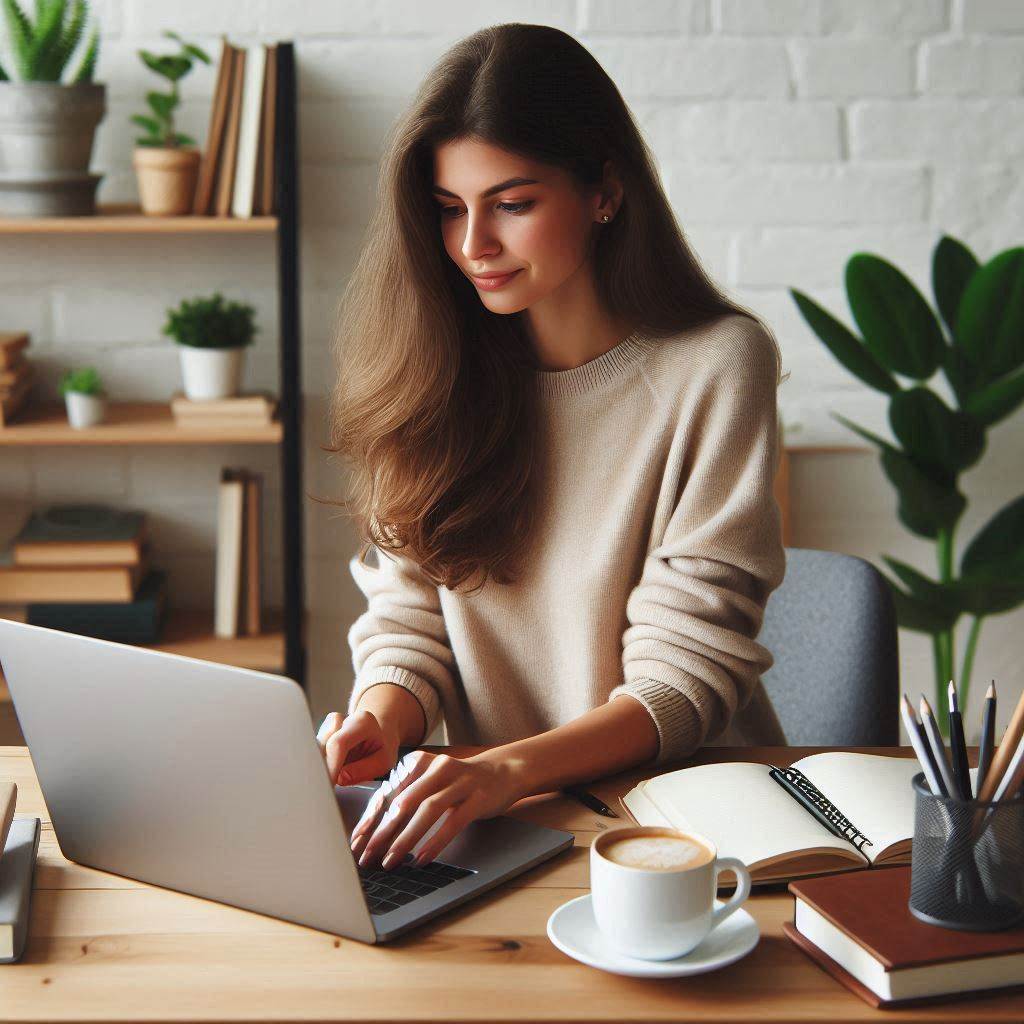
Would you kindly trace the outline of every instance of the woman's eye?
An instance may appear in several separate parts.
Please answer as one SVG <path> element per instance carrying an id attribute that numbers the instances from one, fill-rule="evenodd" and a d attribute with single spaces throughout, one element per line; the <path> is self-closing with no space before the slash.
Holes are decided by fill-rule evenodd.
<path id="1" fill-rule="evenodd" d="M 498 208 L 508 213 L 515 215 L 520 214 L 533 205 L 533 201 L 523 201 L 515 203 L 499 203 Z M 458 215 L 462 212 L 459 207 L 449 206 L 440 207 L 440 212 L 443 217 L 453 217 Z"/>

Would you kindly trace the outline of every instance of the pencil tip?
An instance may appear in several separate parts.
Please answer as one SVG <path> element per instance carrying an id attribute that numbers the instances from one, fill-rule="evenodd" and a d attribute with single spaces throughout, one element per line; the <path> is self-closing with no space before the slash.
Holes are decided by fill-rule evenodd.
<path id="1" fill-rule="evenodd" d="M 986 695 L 986 699 L 994 698 L 996 694 L 995 681 L 994 683 L 994 679 L 990 684 L 987 690 Z"/>

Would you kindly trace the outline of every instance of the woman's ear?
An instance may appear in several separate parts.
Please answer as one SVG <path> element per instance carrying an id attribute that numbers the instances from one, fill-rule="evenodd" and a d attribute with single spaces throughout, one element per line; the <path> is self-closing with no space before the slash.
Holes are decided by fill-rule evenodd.
<path id="1" fill-rule="evenodd" d="M 611 160 L 606 160 L 603 167 L 603 178 L 599 196 L 599 202 L 595 218 L 598 222 L 603 222 L 606 215 L 609 219 L 613 219 L 622 203 L 623 187 L 617 171 Z"/>

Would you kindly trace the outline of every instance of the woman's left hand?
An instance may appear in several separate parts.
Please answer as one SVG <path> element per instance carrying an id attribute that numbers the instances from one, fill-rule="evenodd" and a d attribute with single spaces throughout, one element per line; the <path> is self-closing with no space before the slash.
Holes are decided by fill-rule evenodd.
<path id="1" fill-rule="evenodd" d="M 432 861 L 464 827 L 472 821 L 501 814 L 521 797 L 515 764 L 495 758 L 493 750 L 461 759 L 417 749 L 406 755 L 393 770 L 394 784 L 383 783 L 350 836 L 351 847 L 361 867 L 379 864 L 385 869 L 396 867 L 436 823 L 437 829 L 416 853 L 415 865 Z M 390 790 L 390 810 L 382 815 L 387 795 Z"/>

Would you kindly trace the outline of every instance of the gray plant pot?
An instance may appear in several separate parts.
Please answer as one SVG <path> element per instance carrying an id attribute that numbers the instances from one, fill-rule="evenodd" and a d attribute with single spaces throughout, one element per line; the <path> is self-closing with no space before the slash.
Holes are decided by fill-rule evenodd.
<path id="1" fill-rule="evenodd" d="M 102 83 L 76 83 L 0 81 L 0 216 L 70 216 L 95 214 L 95 190 L 103 175 L 89 173 L 96 127 L 106 112 L 106 85 Z"/>

